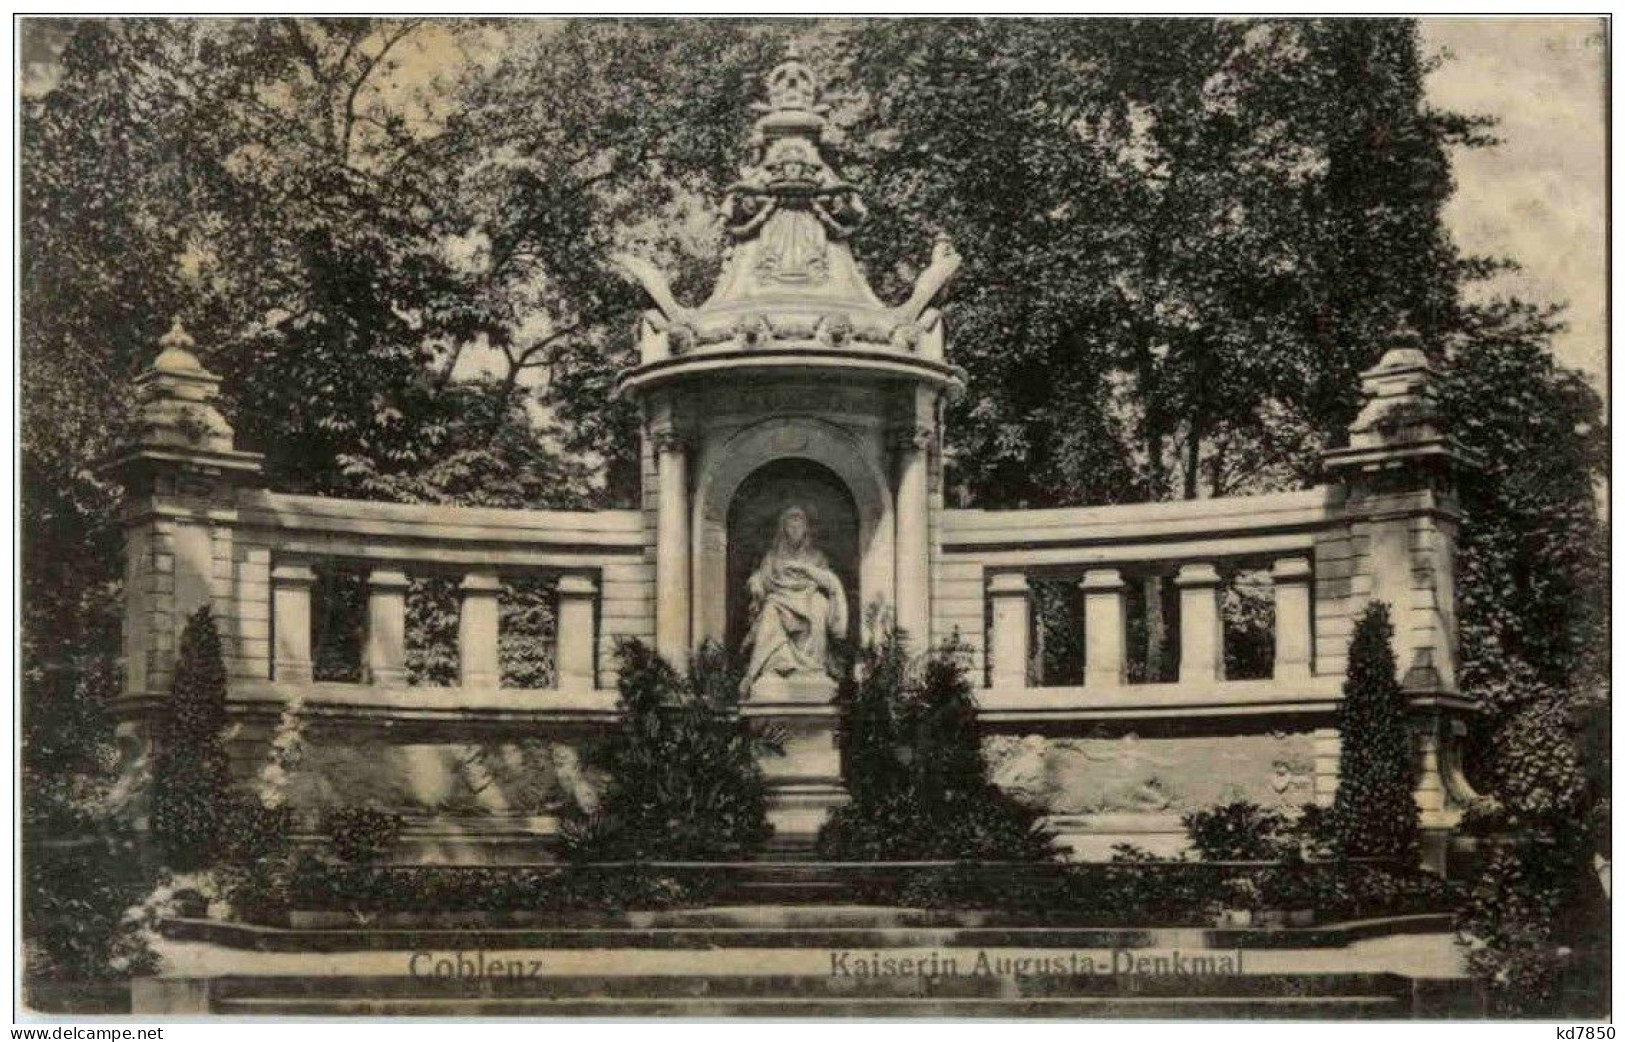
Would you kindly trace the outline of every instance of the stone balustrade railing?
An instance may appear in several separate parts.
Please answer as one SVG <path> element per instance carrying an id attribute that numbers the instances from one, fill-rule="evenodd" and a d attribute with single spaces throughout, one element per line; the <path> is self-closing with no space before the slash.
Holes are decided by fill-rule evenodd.
<path id="1" fill-rule="evenodd" d="M 130 697 L 157 697 L 168 685 L 179 628 L 200 603 L 211 603 L 220 626 L 235 704 L 284 703 L 296 697 L 313 710 L 344 707 L 355 713 L 511 712 L 604 713 L 614 708 L 613 644 L 618 636 L 647 637 L 653 589 L 644 556 L 641 515 L 634 511 L 566 512 L 425 506 L 290 495 L 206 481 L 173 483 L 162 477 L 131 503 L 130 614 L 126 635 Z M 555 590 L 555 691 L 504 689 L 501 684 L 499 602 L 505 577 L 548 576 Z M 360 684 L 317 681 L 312 656 L 312 600 L 319 567 L 338 564 L 362 574 L 365 596 Z M 407 593 L 412 576 L 455 578 L 458 592 L 457 633 L 458 684 L 451 687 L 410 687 L 407 664 Z"/>
<path id="2" fill-rule="evenodd" d="M 1454 695 L 1452 592 L 1446 585 L 1452 527 L 1450 505 L 1430 486 L 1375 489 L 1329 484 L 1302 491 L 1242 498 L 1047 510 L 945 512 L 937 560 L 936 636 L 955 631 L 986 654 L 986 688 L 978 698 L 991 719 L 1101 717 L 1179 713 L 1325 711 L 1338 699 L 1354 619 L 1371 599 L 1386 599 L 1395 611 L 1395 649 L 1408 685 L 1421 698 Z M 1127 578 L 1129 571 L 1171 574 L 1178 601 L 1177 679 L 1130 684 L 1127 673 Z M 1084 673 L 1081 686 L 1032 685 L 1032 585 L 1041 579 L 1076 583 L 1083 603 Z M 1268 679 L 1229 680 L 1225 675 L 1225 638 L 1221 604 L 1226 574 L 1243 568 L 1266 576 L 1273 591 L 1273 668 Z"/>
<path id="3" fill-rule="evenodd" d="M 260 493 L 240 508 L 239 529 L 246 538 L 269 549 L 273 644 L 270 678 L 283 683 L 311 682 L 310 611 L 315 562 L 324 558 L 364 564 L 367 596 L 363 679 L 376 687 L 406 684 L 406 595 L 409 571 L 416 567 L 459 576 L 458 653 L 460 687 L 468 691 L 493 692 L 500 688 L 498 603 L 504 574 L 546 572 L 556 577 L 556 686 L 560 692 L 583 693 L 598 689 L 599 639 L 596 631 L 600 592 L 606 586 L 619 604 L 648 594 L 640 575 L 642 548 L 641 520 L 634 511 L 577 513 L 400 505 Z"/>

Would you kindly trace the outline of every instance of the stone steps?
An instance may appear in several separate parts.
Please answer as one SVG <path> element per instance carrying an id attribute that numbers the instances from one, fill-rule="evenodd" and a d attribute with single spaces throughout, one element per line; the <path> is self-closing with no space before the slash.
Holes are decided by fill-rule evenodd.
<path id="1" fill-rule="evenodd" d="M 272 1016 L 662 1016 L 721 1017 L 935 1016 L 1340 1019 L 1463 1014 L 1460 989 L 1434 987 L 1426 1001 L 1419 1001 L 1418 981 L 1390 973 L 1160 975 L 1094 973 L 996 976 L 961 972 L 937 976 L 766 975 L 700 974 L 691 975 L 426 977 L 422 976 L 243 976 L 168 983 L 186 985 L 169 993 L 186 994 L 193 1008 L 151 1009 L 147 1011 Z M 138 1013 L 153 1000 L 138 998 Z"/>
<path id="2" fill-rule="evenodd" d="M 606 916 L 597 923 L 583 917 L 560 923 L 412 925 L 356 924 L 296 929 L 185 919 L 165 921 L 161 931 L 168 938 L 261 952 L 335 952 L 437 950 L 596 949 L 859 949 L 924 948 L 1128 949 L 1160 947 L 1184 949 L 1341 948 L 1362 937 L 1449 931 L 1448 916 L 1413 916 L 1295 930 L 1216 930 L 1193 928 L 1136 929 L 1025 924 L 974 911 L 877 908 L 832 905 L 824 908 L 712 908 Z"/>
<path id="3" fill-rule="evenodd" d="M 213 1011 L 220 1014 L 252 1016 L 537 1017 L 692 1017 L 696 1018 L 935 1017 L 1170 1019 L 1396 1019 L 1410 1015 L 1400 999 L 1382 996 L 1259 999 L 1210 997 L 1201 999 L 1052 997 L 1037 999 L 869 999 L 865 998 L 783 999 L 486 999 L 315 999 L 244 999 L 223 1001 Z"/>

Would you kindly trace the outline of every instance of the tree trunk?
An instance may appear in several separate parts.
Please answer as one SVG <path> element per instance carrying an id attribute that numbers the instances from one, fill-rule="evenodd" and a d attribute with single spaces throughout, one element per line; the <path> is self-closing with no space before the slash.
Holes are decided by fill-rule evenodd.
<path id="1" fill-rule="evenodd" d="M 1151 574 L 1143 580 L 1144 601 L 1146 614 L 1146 635 L 1145 658 L 1146 678 L 1147 682 L 1157 682 L 1163 679 L 1165 652 L 1167 641 L 1167 634 L 1162 599 L 1162 579 L 1161 575 Z"/>

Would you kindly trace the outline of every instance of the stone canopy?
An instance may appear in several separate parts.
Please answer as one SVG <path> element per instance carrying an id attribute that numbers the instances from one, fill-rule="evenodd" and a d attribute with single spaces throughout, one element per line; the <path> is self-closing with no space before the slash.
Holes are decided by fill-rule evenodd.
<path id="1" fill-rule="evenodd" d="M 832 168 L 824 140 L 828 106 L 819 103 L 817 82 L 808 66 L 792 54 L 766 77 L 767 103 L 755 106 L 762 112 L 750 141 L 750 151 L 738 181 L 729 187 L 720 207 L 729 244 L 718 280 L 709 298 L 697 308 L 677 302 L 664 275 L 642 258 L 617 256 L 619 266 L 643 287 L 657 307 L 645 316 L 656 343 L 646 343 L 643 361 L 707 351 L 803 346 L 881 350 L 941 359 L 940 317 L 930 306 L 957 268 L 960 260 L 948 241 L 940 239 L 910 298 L 890 307 L 875 295 L 847 244 L 868 215 L 861 195 Z"/>

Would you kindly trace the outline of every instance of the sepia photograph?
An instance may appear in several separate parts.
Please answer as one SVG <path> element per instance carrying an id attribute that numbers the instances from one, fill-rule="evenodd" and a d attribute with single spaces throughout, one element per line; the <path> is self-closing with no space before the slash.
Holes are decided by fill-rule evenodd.
<path id="1" fill-rule="evenodd" d="M 14 16 L 15 1023 L 51 1025 L 586 1018 L 1237 1021 L 1611 1022 L 1610 16 L 1223 15 L 1101 17 Z"/>

